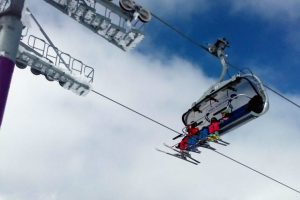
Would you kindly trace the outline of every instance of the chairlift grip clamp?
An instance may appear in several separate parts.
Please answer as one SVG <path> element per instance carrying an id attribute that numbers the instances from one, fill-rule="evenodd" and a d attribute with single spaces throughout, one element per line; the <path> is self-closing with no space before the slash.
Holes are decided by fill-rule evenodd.
<path id="1" fill-rule="evenodd" d="M 222 66 L 222 72 L 221 74 L 218 82 L 222 82 L 223 81 L 228 69 L 227 60 L 226 62 L 227 55 L 225 54 L 225 50 L 228 46 L 229 48 L 229 42 L 224 38 L 219 38 L 215 43 L 215 44 L 208 47 L 208 51 L 213 55 L 219 58 Z"/>

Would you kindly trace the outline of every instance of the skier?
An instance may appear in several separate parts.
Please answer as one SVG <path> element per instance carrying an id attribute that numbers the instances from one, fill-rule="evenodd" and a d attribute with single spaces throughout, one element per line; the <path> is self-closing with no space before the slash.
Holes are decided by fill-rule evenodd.
<path id="1" fill-rule="evenodd" d="M 182 140 L 179 144 L 178 146 L 180 150 L 180 151 L 184 151 L 188 150 L 189 143 L 192 144 L 194 144 L 197 139 L 197 135 L 199 131 L 199 128 L 197 128 L 197 122 L 192 122 L 191 124 L 186 127 L 187 130 L 187 134 Z"/>
<path id="2" fill-rule="evenodd" d="M 229 119 L 230 114 L 228 110 L 226 110 L 222 112 L 221 113 L 222 116 L 220 121 L 223 122 L 221 121 L 225 121 Z"/>
<path id="3" fill-rule="evenodd" d="M 220 139 L 219 133 L 220 129 L 220 122 L 214 117 L 210 119 L 212 120 L 211 121 L 209 126 L 209 130 L 208 141 L 214 141 Z"/>

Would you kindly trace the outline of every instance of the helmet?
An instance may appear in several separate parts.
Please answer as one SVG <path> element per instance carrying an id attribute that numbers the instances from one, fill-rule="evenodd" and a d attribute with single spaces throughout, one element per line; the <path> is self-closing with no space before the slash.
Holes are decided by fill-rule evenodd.
<path id="1" fill-rule="evenodd" d="M 223 118 L 224 117 L 229 115 L 229 111 L 227 110 L 223 110 L 225 111 L 221 112 Z"/>
<path id="2" fill-rule="evenodd" d="M 197 127 L 198 123 L 197 125 L 197 122 L 192 121 L 191 124 L 192 129 L 193 128 Z"/>
<path id="3" fill-rule="evenodd" d="M 219 121 L 216 119 L 218 118 L 213 117 L 211 118 L 211 122 Z"/>

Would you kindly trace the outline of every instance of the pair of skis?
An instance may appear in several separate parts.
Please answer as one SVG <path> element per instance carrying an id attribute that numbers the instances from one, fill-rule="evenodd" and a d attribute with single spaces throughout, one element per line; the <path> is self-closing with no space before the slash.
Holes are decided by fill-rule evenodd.
<path id="1" fill-rule="evenodd" d="M 201 162 L 193 158 L 192 157 L 188 152 L 182 152 L 179 150 L 178 150 L 174 147 L 168 145 L 164 143 L 164 146 L 171 149 L 177 153 L 171 153 L 161 150 L 157 148 L 155 149 L 158 151 L 165 154 L 178 158 L 193 164 L 196 165 L 197 165 Z M 193 151 L 191 152 L 200 153 L 200 151 L 198 152 Z"/>
<path id="2" fill-rule="evenodd" d="M 228 146 L 230 143 L 227 142 L 219 138 L 220 139 L 216 139 L 212 141 L 211 142 L 224 146 Z"/>
<path id="3" fill-rule="evenodd" d="M 193 148 L 190 149 L 195 149 L 188 152 L 183 152 L 179 150 L 172 146 L 170 146 L 164 143 L 164 146 L 176 152 L 177 153 L 171 153 L 161 150 L 157 148 L 155 149 L 158 151 L 165 154 L 178 158 L 193 164 L 196 165 L 200 164 L 200 161 L 197 160 L 193 158 L 189 152 L 200 153 L 202 153 L 196 149 L 199 147 L 206 148 L 215 151 L 216 149 L 212 147 L 207 143 L 199 143 Z M 212 142 L 225 146 L 231 144 L 221 139 L 216 139 L 210 142 Z M 196 150 L 198 151 L 195 151 Z"/>

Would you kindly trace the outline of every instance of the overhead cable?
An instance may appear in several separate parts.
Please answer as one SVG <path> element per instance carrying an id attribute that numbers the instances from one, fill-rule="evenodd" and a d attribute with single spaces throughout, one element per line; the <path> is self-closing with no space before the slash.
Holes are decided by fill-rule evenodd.
<path id="1" fill-rule="evenodd" d="M 291 100 L 282 94 L 276 91 L 270 87 L 264 84 L 264 88 L 265 87 L 271 91 L 272 92 L 284 99 L 300 109 L 300 105 Z"/>
<path id="2" fill-rule="evenodd" d="M 288 102 L 292 104 L 300 109 L 300 105 L 290 99 L 277 91 L 269 86 L 265 84 L 263 84 L 263 86 L 272 92 Z M 237 67 L 238 66 L 233 65 L 230 63 L 228 63 L 228 65 L 238 71 L 241 71 L 241 68 Z"/>
<path id="3" fill-rule="evenodd" d="M 93 92 L 101 97 L 102 97 L 124 108 L 132 112 L 137 114 L 142 117 L 155 123 L 169 130 L 178 134 L 182 134 L 177 131 L 150 117 L 127 106 L 117 101 L 112 99 L 101 93 L 96 91 L 97 90 L 92 90 L 92 92 Z M 269 179 L 270 180 L 275 182 L 298 193 L 300 194 L 300 191 L 291 187 L 286 184 L 271 177 L 247 165 L 242 163 L 237 160 L 230 157 L 224 154 L 217 151 L 213 151 L 224 157 L 238 164 L 251 170 L 256 173 L 261 175 Z"/>
<path id="4" fill-rule="evenodd" d="M 208 50 L 207 46 L 202 44 L 198 42 L 194 39 L 178 29 L 173 26 L 169 23 L 164 20 L 153 13 L 151 13 L 153 17 L 157 19 L 160 22 L 175 32 L 179 35 L 187 40 L 199 48 L 204 49 L 202 50 L 208 51 Z"/>
<path id="5" fill-rule="evenodd" d="M 229 159 L 234 162 L 244 167 L 249 169 L 254 172 L 263 176 L 277 183 L 294 191 L 300 194 L 300 191 L 289 186 L 290 185 L 284 184 L 284 183 L 277 180 L 267 175 L 266 174 L 259 171 L 242 163 L 237 160 L 230 157 L 220 152 L 216 151 L 213 151 L 224 157 Z"/>
<path id="6" fill-rule="evenodd" d="M 113 102 L 113 103 L 117 104 L 122 107 L 141 116 L 141 117 L 146 118 L 146 119 L 151 121 L 169 130 L 178 134 L 182 134 L 181 133 L 165 125 L 164 124 L 157 121 L 152 118 L 145 115 L 129 107 L 124 105 L 119 102 L 108 97 L 94 90 L 91 91 L 98 95 Z"/>
<path id="7" fill-rule="evenodd" d="M 176 33 L 181 37 L 187 40 L 192 44 L 208 52 L 209 52 L 207 47 L 204 45 L 198 42 L 194 39 L 186 34 L 182 31 L 181 31 L 173 26 L 171 24 L 164 20 L 160 17 L 153 13 L 152 14 L 154 18 L 155 18 L 164 25 Z M 290 99 L 286 97 L 282 94 L 273 89 L 269 86 L 264 84 L 265 87 L 269 90 L 274 93 L 288 102 L 292 104 L 300 109 L 300 105 L 296 103 Z M 233 67 L 233 65 L 229 65 L 232 67 Z"/>
<path id="8" fill-rule="evenodd" d="M 132 112 L 137 114 L 142 117 L 171 131 L 177 134 L 181 135 L 181 133 L 167 126 L 160 122 L 129 107 L 100 93 L 94 90 L 92 90 L 92 92 L 122 107 Z M 215 152 L 222 156 L 235 162 L 240 165 L 245 167 L 263 176 L 292 190 L 300 194 L 300 191 L 293 188 L 269 176 L 242 163 L 228 156 L 217 151 L 213 151 Z M 153 16 L 161 22 L 170 28 L 177 33 L 182 37 L 183 37 L 202 49 L 208 51 L 207 47 L 197 42 L 182 32 L 175 28 L 170 25 L 163 20 L 152 13 Z M 54 46 L 50 39 L 47 35 L 43 30 L 41 26 L 32 14 L 29 9 L 27 9 L 30 13 L 31 16 L 35 22 L 36 22 L 40 29 L 43 34 L 51 45 Z M 68 68 L 68 67 L 65 62 L 66 67 Z M 58 52 L 57 53 L 59 56 Z"/>

